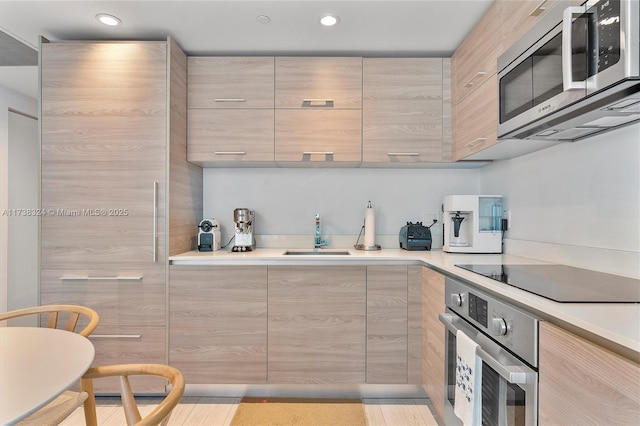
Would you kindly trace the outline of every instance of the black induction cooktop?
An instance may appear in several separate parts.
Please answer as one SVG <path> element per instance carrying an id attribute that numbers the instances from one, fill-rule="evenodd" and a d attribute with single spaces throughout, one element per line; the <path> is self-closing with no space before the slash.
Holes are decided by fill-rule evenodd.
<path id="1" fill-rule="evenodd" d="M 551 264 L 524 265 L 520 264 L 510 265 L 460 264 L 455 266 L 459 267 L 556 302 L 565 303 L 640 303 L 640 280 L 631 278 L 563 265 Z"/>

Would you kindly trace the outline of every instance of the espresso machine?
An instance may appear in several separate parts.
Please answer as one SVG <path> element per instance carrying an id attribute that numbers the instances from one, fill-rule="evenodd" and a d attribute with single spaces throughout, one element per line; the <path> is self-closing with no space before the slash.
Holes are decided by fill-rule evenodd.
<path id="1" fill-rule="evenodd" d="M 255 211 L 245 208 L 236 208 L 234 212 L 235 231 L 234 232 L 234 245 L 231 250 L 234 252 L 243 252 L 255 250 L 255 238 L 253 234 L 253 226 Z"/>
<path id="2" fill-rule="evenodd" d="M 453 195 L 444 197 L 443 210 L 444 238 L 443 251 L 455 253 L 502 253 L 502 196 L 496 195 Z"/>
<path id="3" fill-rule="evenodd" d="M 198 235 L 198 251 L 215 251 L 220 249 L 221 241 L 220 225 L 216 219 L 203 219 L 198 226 L 199 230 Z"/>

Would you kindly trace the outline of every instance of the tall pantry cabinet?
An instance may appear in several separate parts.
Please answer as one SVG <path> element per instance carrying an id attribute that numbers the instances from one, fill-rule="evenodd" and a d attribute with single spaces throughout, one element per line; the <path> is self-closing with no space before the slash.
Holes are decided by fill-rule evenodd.
<path id="1" fill-rule="evenodd" d="M 186 56 L 174 41 L 154 42 L 42 42 L 40 51 L 41 81 L 41 118 L 42 192 L 40 304 L 65 303 L 87 305 L 100 314 L 100 324 L 91 338 L 96 348 L 95 365 L 131 362 L 167 362 L 167 300 L 168 256 L 193 249 L 192 239 L 202 211 L 202 168 L 186 163 Z M 147 391 L 164 391 L 164 383 L 147 382 Z"/>

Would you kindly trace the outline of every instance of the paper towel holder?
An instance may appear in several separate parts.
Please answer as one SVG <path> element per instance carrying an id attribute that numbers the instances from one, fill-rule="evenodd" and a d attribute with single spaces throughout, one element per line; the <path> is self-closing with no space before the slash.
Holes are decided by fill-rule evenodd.
<path id="1" fill-rule="evenodd" d="M 362 226 L 354 247 L 356 250 L 373 251 L 377 250 L 381 250 L 381 246 L 379 245 L 373 244 L 375 245 L 369 245 L 359 244 L 360 239 L 365 229 L 366 223 L 366 216 L 365 218 L 365 222 Z M 369 201 L 368 206 L 367 208 L 371 209 L 372 208 L 371 201 Z M 366 242 L 366 237 L 365 240 Z"/>

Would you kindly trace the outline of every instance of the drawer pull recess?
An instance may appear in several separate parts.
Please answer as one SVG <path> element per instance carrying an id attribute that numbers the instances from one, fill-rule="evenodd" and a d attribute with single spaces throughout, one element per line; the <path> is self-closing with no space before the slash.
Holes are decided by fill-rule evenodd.
<path id="1" fill-rule="evenodd" d="M 242 151 L 215 151 L 214 154 L 217 155 L 246 155 L 246 152 Z"/>
<path id="2" fill-rule="evenodd" d="M 334 106 L 334 100 L 332 99 L 303 99 L 302 107 L 324 107 L 333 108 Z"/>
<path id="3" fill-rule="evenodd" d="M 475 147 L 475 146 L 483 144 L 486 140 L 486 138 L 482 137 L 478 138 L 477 138 L 466 144 L 465 143 L 465 147 Z"/>
<path id="4" fill-rule="evenodd" d="M 463 86 L 465 87 L 469 87 L 473 85 L 476 78 L 483 76 L 487 73 L 483 71 L 479 71 Z"/>

